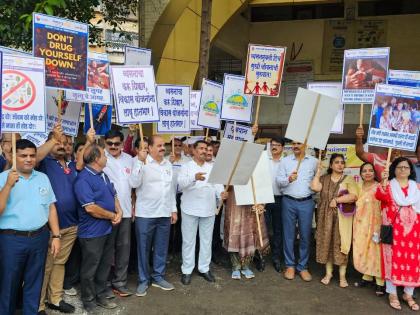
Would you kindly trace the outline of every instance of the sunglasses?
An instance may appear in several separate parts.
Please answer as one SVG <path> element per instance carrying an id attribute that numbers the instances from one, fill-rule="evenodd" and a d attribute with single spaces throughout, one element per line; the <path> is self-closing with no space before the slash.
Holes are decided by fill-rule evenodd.
<path id="1" fill-rule="evenodd" d="M 115 142 L 107 141 L 106 144 L 111 147 L 113 146 L 117 147 L 121 145 L 121 142 Z"/>

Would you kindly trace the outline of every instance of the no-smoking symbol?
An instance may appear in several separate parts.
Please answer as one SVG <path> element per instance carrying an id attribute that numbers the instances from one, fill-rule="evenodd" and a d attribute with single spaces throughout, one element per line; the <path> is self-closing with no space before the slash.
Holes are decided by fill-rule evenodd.
<path id="1" fill-rule="evenodd" d="M 36 90 L 35 85 L 31 79 L 25 74 L 19 71 L 13 70 L 3 70 L 3 98 L 2 96 L 3 103 L 2 107 L 7 110 L 14 111 L 20 111 L 27 108 L 32 105 L 35 99 L 36 95 Z"/>

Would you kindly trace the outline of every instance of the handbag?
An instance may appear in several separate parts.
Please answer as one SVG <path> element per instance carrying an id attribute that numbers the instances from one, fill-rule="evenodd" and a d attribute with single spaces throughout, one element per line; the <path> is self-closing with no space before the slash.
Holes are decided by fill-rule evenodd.
<path id="1" fill-rule="evenodd" d="M 401 208 L 401 205 L 393 219 L 391 224 L 387 225 L 382 224 L 380 228 L 380 242 L 384 244 L 392 245 L 393 243 L 393 224 Z"/>
<path id="2" fill-rule="evenodd" d="M 353 216 L 356 211 L 356 204 L 354 203 L 337 203 L 337 209 L 345 216 Z M 338 191 L 341 184 L 345 179 L 348 176 L 346 175 L 343 177 L 342 177 L 340 181 L 339 181 L 335 191 L 334 190 L 334 195 L 337 194 L 337 190 Z M 347 189 L 343 189 L 345 190 L 340 191 L 337 197 L 340 197 L 344 195 L 349 194 L 349 192 Z"/>

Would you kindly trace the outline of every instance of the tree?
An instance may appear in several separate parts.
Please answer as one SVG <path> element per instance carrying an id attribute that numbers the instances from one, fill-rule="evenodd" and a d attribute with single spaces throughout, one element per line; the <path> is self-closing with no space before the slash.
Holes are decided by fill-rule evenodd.
<path id="1" fill-rule="evenodd" d="M 212 0 L 202 0 L 201 22 L 200 39 L 199 67 L 198 74 L 198 84 L 201 88 L 203 78 L 208 78 L 208 69 L 210 50 L 210 42 L 211 22 Z"/>
<path id="2" fill-rule="evenodd" d="M 56 16 L 78 21 L 89 24 L 89 42 L 102 45 L 101 29 L 97 26 L 104 21 L 110 25 L 114 31 L 121 30 L 121 27 L 130 13 L 135 13 L 137 6 L 137 0 L 18 0 L 2 0 L 0 3 L 0 45 L 11 47 L 20 48 L 28 51 L 32 50 L 32 12 L 37 12 Z M 97 16 L 98 8 L 104 19 L 93 22 L 93 18 Z"/>

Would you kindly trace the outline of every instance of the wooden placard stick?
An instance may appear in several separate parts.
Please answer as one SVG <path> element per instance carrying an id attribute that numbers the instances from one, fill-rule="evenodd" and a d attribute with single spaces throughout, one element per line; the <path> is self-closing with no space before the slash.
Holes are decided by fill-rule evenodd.
<path id="1" fill-rule="evenodd" d="M 57 107 L 57 111 L 58 122 L 61 123 L 62 117 L 62 102 L 64 91 L 62 90 L 58 90 Z"/>
<path id="2" fill-rule="evenodd" d="M 219 141 L 221 142 L 223 138 L 223 132 L 221 128 L 219 131 Z"/>
<path id="3" fill-rule="evenodd" d="M 235 173 L 243 151 L 246 142 L 242 142 L 239 153 L 238 154 L 235 161 L 234 166 L 229 176 L 227 186 L 226 184 L 224 192 L 226 193 L 228 190 L 232 180 Z M 218 215 L 223 204 L 223 202 L 221 202 L 219 206 L 216 210 L 215 214 Z"/>
<path id="4" fill-rule="evenodd" d="M 89 116 L 90 128 L 93 128 L 94 130 L 93 116 L 92 103 L 88 103 Z"/>
<path id="5" fill-rule="evenodd" d="M 172 135 L 172 139 L 171 144 L 172 148 L 171 148 L 173 156 L 175 153 L 175 143 L 174 145 L 175 141 L 175 135 Z"/>
<path id="6" fill-rule="evenodd" d="M 209 136 L 209 128 L 206 128 L 205 136 L 205 140 L 206 142 Z"/>
<path id="7" fill-rule="evenodd" d="M 233 140 L 236 140 L 236 133 L 237 123 L 238 122 L 234 121 L 234 125 L 233 136 Z"/>
<path id="8" fill-rule="evenodd" d="M 256 112 L 254 126 L 257 125 L 258 125 L 259 115 L 260 108 L 261 96 L 257 96 L 257 103 Z"/>
<path id="9" fill-rule="evenodd" d="M 15 170 L 16 170 L 16 134 L 14 133 L 12 133 L 12 169 Z"/>
<path id="10" fill-rule="evenodd" d="M 364 111 L 364 105 L 362 102 L 360 109 L 359 125 L 359 127 L 363 127 Z"/>
<path id="11" fill-rule="evenodd" d="M 140 150 L 143 150 L 144 146 L 144 139 L 142 125 L 140 122 L 138 125 L 139 129 L 140 139 Z M 145 160 L 144 164 L 146 164 L 146 161 L 148 160 Z"/>
<path id="12" fill-rule="evenodd" d="M 387 161 L 386 160 L 385 170 L 389 171 L 389 170 L 391 159 L 392 148 L 388 148 Z M 388 179 L 385 179 L 384 182 L 385 185 L 387 185 Z"/>
<path id="13" fill-rule="evenodd" d="M 251 176 L 251 183 L 253 195 L 254 204 L 258 230 L 260 245 L 262 249 L 263 245 L 263 241 L 261 227 L 260 219 L 260 215 L 258 211 L 256 198 L 256 194 L 254 180 L 253 176 Z"/>

